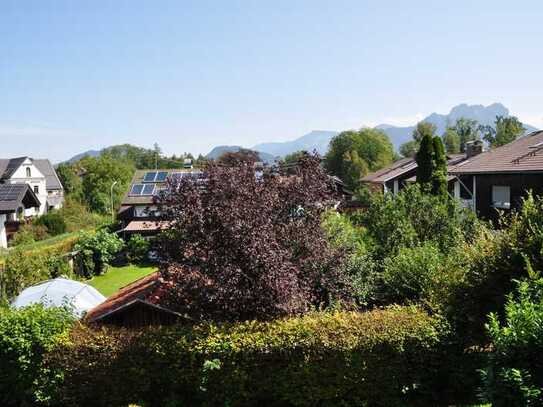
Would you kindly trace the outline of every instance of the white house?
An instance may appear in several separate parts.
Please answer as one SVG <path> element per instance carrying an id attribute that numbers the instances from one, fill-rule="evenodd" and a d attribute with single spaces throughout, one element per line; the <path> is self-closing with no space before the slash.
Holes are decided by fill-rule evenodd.
<path id="1" fill-rule="evenodd" d="M 0 184 L 0 248 L 7 248 L 7 243 L 8 233 L 6 229 L 7 225 L 16 224 L 19 219 L 28 211 L 36 211 L 40 209 L 41 204 L 36 195 L 28 184 L 24 183 L 17 184 Z"/>
<path id="2" fill-rule="evenodd" d="M 21 157 L 10 159 L 0 159 L 0 184 L 28 184 L 41 203 L 39 208 L 27 208 L 24 213 L 25 217 L 45 214 L 52 209 L 58 209 L 62 207 L 64 196 L 64 190 L 54 168 L 49 160 L 45 159 L 35 159 L 28 157 Z"/>

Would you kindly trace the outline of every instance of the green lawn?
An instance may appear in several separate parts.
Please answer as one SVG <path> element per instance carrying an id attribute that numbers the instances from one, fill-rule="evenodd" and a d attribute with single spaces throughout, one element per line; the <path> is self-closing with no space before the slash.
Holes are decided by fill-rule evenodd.
<path id="1" fill-rule="evenodd" d="M 114 293 L 122 287 L 127 285 L 134 281 L 151 273 L 157 270 L 156 266 L 140 265 L 127 265 L 129 266 L 117 267 L 109 267 L 108 272 L 100 276 L 94 277 L 86 282 L 101 292 L 104 296 L 108 297 Z"/>

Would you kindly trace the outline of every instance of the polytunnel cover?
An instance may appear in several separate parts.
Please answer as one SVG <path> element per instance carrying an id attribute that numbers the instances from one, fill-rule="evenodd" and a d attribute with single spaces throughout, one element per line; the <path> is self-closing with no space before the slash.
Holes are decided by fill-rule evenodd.
<path id="1" fill-rule="evenodd" d="M 106 298 L 94 288 L 86 284 L 76 281 L 63 278 L 55 278 L 57 279 L 48 280 L 27 288 L 20 293 L 13 302 L 12 306 L 16 308 L 24 307 L 33 304 L 40 303 L 47 307 L 61 307 L 65 306 L 71 309 L 74 314 L 78 317 L 82 317 L 86 312 L 103 302 Z"/>

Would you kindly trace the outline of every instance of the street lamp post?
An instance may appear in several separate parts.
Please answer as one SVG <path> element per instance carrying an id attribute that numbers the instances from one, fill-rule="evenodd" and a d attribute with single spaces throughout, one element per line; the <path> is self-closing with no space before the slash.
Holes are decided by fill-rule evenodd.
<path id="1" fill-rule="evenodd" d="M 118 181 L 114 181 L 111 186 L 110 190 L 111 204 L 111 208 L 112 222 L 114 222 L 115 218 L 114 208 L 113 195 L 113 190 L 114 186 L 118 183 Z"/>

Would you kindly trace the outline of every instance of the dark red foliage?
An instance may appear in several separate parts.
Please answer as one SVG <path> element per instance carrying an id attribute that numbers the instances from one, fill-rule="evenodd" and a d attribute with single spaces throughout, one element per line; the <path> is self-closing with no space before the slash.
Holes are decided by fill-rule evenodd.
<path id="1" fill-rule="evenodd" d="M 345 280 L 338 271 L 341 255 L 330 248 L 320 227 L 322 212 L 337 199 L 333 194 L 333 185 L 320 167 L 317 157 L 308 156 L 302 160 L 293 175 L 269 174 L 257 176 L 251 164 L 229 168 L 211 165 L 206 171 L 204 182 L 188 178 L 183 179 L 176 185 L 172 185 L 159 201 L 165 220 L 172 222 L 172 228 L 160 238 L 161 252 L 165 257 L 161 270 L 167 289 L 163 291 L 163 301 L 169 306 L 198 319 L 242 320 L 255 318 L 264 319 L 306 312 L 310 307 L 327 305 L 333 300 L 347 300 Z"/>

